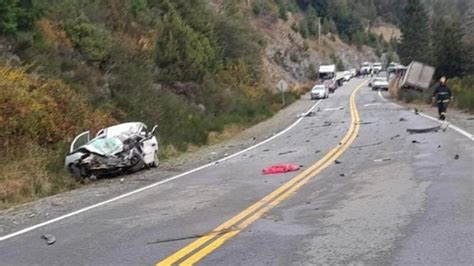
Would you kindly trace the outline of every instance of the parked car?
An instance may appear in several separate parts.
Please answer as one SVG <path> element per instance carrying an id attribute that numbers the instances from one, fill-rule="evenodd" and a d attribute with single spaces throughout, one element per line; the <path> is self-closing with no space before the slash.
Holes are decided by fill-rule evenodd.
<path id="1" fill-rule="evenodd" d="M 372 86 L 372 90 L 388 90 L 389 86 L 389 81 L 388 83 L 387 77 L 376 77 L 373 81 Z"/>
<path id="2" fill-rule="evenodd" d="M 352 77 L 352 74 L 348 71 L 344 71 L 344 81 L 350 81 Z"/>
<path id="3" fill-rule="evenodd" d="M 320 85 L 316 85 L 312 88 L 310 93 L 311 97 L 311 100 L 316 99 L 325 99 L 329 97 L 329 91 L 328 87 L 322 84 Z"/>
<path id="4" fill-rule="evenodd" d="M 150 132 L 144 123 L 138 122 L 132 122 L 130 123 L 124 123 L 99 130 L 95 137 L 90 141 L 90 131 L 84 132 L 75 137 L 70 147 L 69 153 L 65 159 L 65 166 L 76 180 L 80 180 L 92 176 L 99 176 L 117 174 L 124 172 L 136 172 L 147 166 L 150 167 L 157 167 L 159 163 L 158 154 L 158 142 L 154 134 L 157 128 L 156 124 Z"/>
<path id="5" fill-rule="evenodd" d="M 378 72 L 376 76 L 379 77 L 389 78 L 387 77 L 389 76 L 387 71 L 381 71 L 379 72 Z"/>
<path id="6" fill-rule="evenodd" d="M 354 68 L 352 68 L 348 71 L 350 72 L 352 77 L 356 77 L 357 75 L 357 70 Z"/>

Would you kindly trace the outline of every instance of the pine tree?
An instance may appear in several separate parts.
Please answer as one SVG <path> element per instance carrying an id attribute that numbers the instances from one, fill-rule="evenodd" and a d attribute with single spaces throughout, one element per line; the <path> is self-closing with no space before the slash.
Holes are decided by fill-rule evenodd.
<path id="1" fill-rule="evenodd" d="M 398 51 L 402 64 L 408 64 L 414 60 L 426 63 L 430 63 L 431 59 L 429 18 L 425 9 L 420 0 L 409 0 L 404 9 L 404 14 L 401 23 L 400 28 L 402 35 L 401 42 L 398 47 Z"/>
<path id="2" fill-rule="evenodd" d="M 463 35 L 461 29 L 459 21 L 444 19 L 440 19 L 434 24 L 433 43 L 434 62 L 437 69 L 437 75 L 442 76 L 444 75 L 450 77 L 461 76 L 465 70 L 463 69 L 464 63 L 464 55 L 462 39 Z"/>
<path id="3" fill-rule="evenodd" d="M 221 64 L 220 59 L 208 38 L 204 35 L 194 30 L 185 23 L 174 7 L 170 6 L 169 10 L 163 17 L 158 27 L 158 33 L 156 47 L 156 62 L 160 70 L 159 79 L 166 82 L 179 81 L 200 81 L 207 72 L 212 72 L 218 69 Z"/>

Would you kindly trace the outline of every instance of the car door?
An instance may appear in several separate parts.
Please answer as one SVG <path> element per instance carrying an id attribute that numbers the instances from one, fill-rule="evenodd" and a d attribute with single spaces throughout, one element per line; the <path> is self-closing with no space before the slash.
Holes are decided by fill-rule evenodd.
<path id="1" fill-rule="evenodd" d="M 86 131 L 76 136 L 73 141 L 70 147 L 70 151 L 71 153 L 76 150 L 80 147 L 88 143 L 90 139 L 90 132 L 88 131 Z"/>

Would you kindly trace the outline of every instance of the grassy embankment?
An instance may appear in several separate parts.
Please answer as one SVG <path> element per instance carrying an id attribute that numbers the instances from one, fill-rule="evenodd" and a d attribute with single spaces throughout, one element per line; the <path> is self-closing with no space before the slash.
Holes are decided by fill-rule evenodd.
<path id="1" fill-rule="evenodd" d="M 474 112 L 474 76 L 467 76 L 462 78 L 456 78 L 449 80 L 448 85 L 453 93 L 454 99 L 451 105 L 452 107 L 471 112 Z M 397 98 L 408 103 L 413 102 L 418 102 L 428 104 L 432 104 L 432 97 L 435 89 L 437 85 L 435 84 L 430 88 L 422 92 L 417 91 L 413 90 L 401 90 L 398 94 Z"/>

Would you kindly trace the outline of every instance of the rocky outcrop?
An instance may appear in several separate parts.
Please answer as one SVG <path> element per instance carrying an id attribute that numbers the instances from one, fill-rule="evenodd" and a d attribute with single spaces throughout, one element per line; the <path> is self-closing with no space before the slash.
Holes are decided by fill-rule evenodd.
<path id="1" fill-rule="evenodd" d="M 336 58 L 342 61 L 346 69 L 359 67 L 363 61 L 371 61 L 378 60 L 372 48 L 364 47 L 358 50 L 356 46 L 348 45 L 340 40 L 335 36 L 322 36 L 320 44 L 317 39 L 305 39 L 297 32 L 292 29 L 292 25 L 298 23 L 291 13 L 288 13 L 288 20 L 284 21 L 269 15 L 256 17 L 255 22 L 256 28 L 262 33 L 266 40 L 266 46 L 263 58 L 263 71 L 265 74 L 265 79 L 269 86 L 276 89 L 276 85 L 279 80 L 285 80 L 290 84 L 290 88 L 298 87 L 299 84 L 304 83 L 314 82 L 320 64 L 332 64 Z"/>

